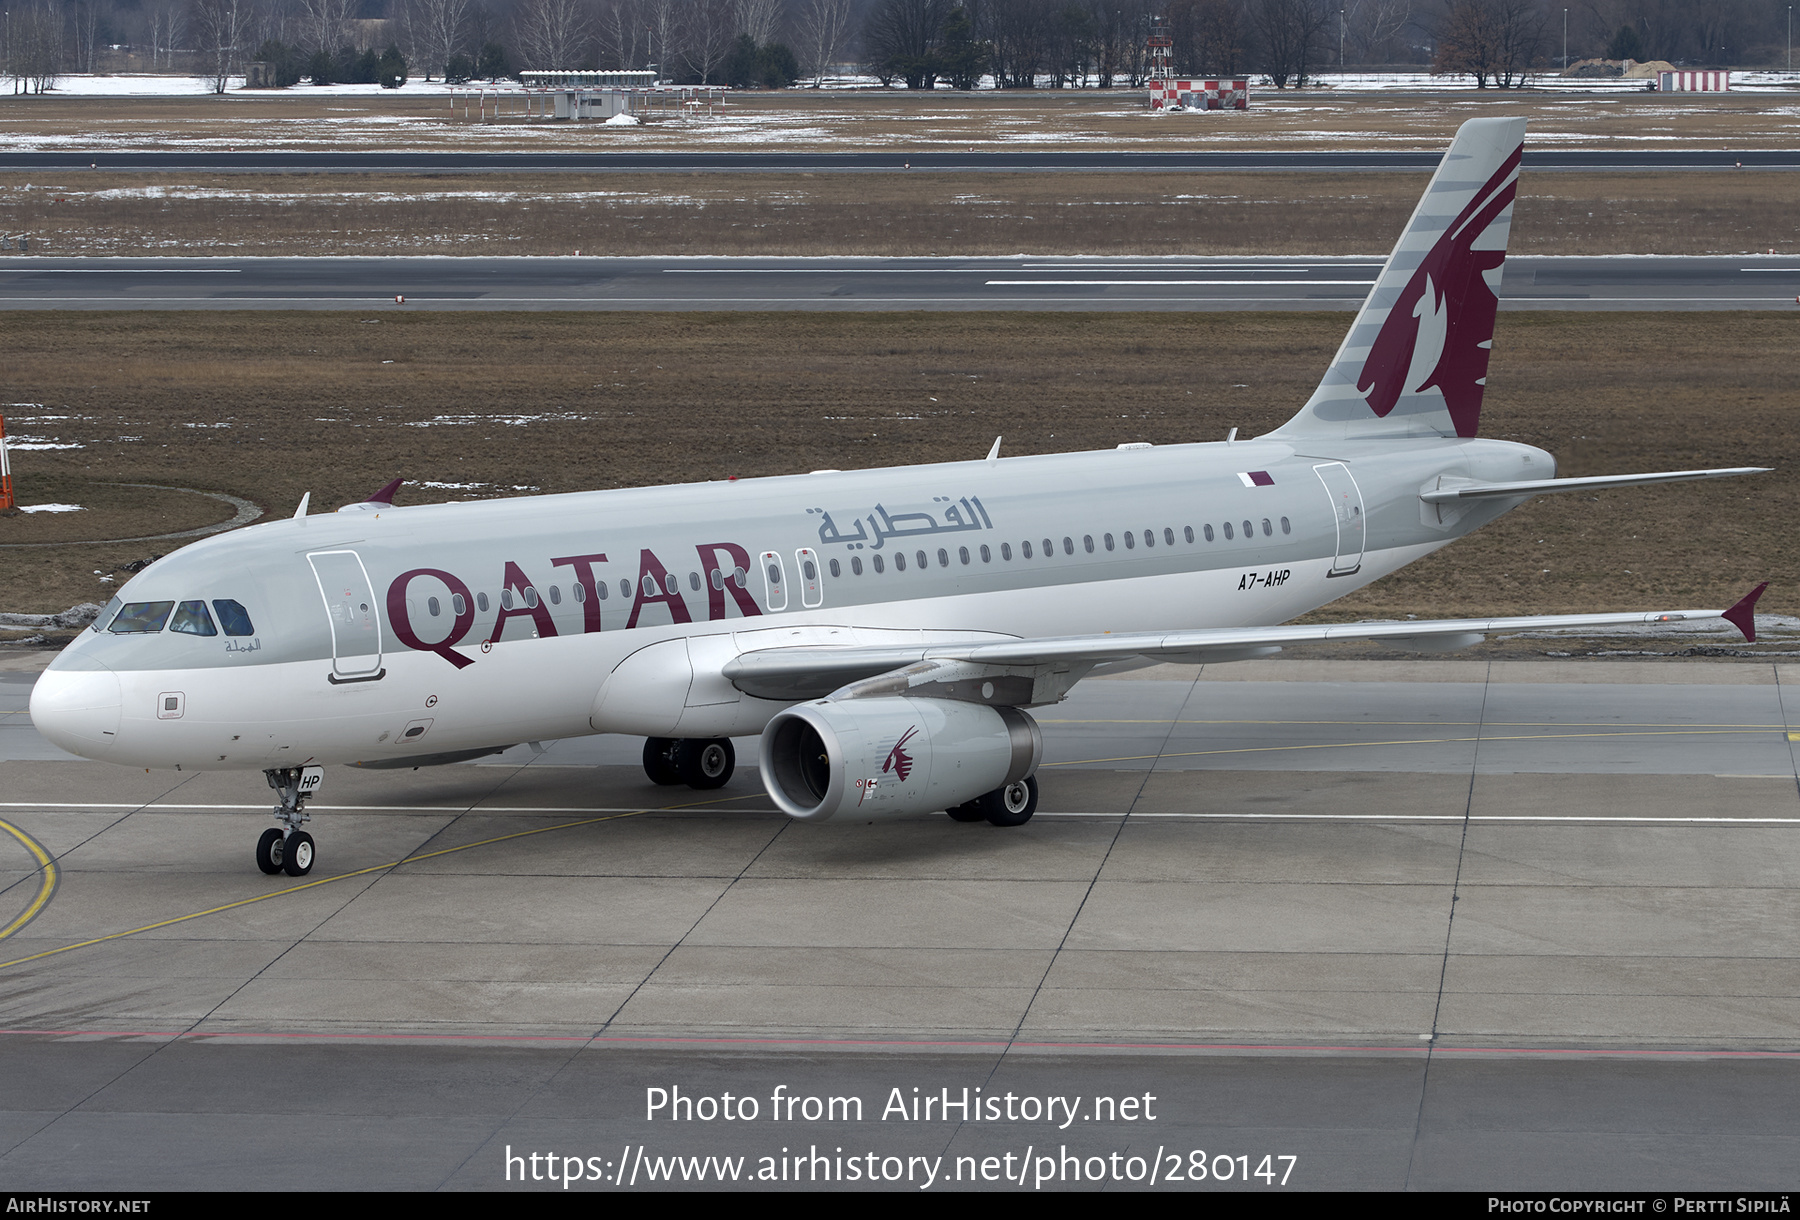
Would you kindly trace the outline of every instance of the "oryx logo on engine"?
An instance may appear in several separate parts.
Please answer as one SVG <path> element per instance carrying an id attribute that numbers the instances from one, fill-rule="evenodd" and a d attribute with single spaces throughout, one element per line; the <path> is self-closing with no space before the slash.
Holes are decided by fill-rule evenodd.
<path id="1" fill-rule="evenodd" d="M 893 771 L 902 783 L 909 777 L 913 764 L 913 759 L 903 748 L 907 741 L 919 731 L 916 725 L 903 734 L 895 744 L 883 764 L 883 774 Z"/>

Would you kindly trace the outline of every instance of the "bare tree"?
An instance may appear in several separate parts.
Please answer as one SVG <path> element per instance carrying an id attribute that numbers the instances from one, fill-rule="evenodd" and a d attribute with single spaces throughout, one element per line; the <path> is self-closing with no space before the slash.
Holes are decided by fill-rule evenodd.
<path id="1" fill-rule="evenodd" d="M 305 49 L 311 51 L 334 51 L 346 41 L 345 37 L 355 0 L 299 0 L 299 43 Z"/>
<path id="2" fill-rule="evenodd" d="M 690 72 L 703 84 L 713 83 L 732 47 L 737 33 L 732 0 L 684 0 L 685 12 L 683 22 L 686 36 L 684 41 L 683 58 Z"/>
<path id="3" fill-rule="evenodd" d="M 81 73 L 94 73 L 101 14 L 99 0 L 76 0 L 72 13 L 73 51 L 75 70 Z"/>
<path id="4" fill-rule="evenodd" d="M 583 45 L 591 36 L 589 16 L 585 0 L 523 0 L 515 14 L 515 30 L 525 65 L 545 70 L 570 70 L 579 66 Z"/>
<path id="5" fill-rule="evenodd" d="M 1522 85 L 1531 69 L 1542 59 L 1546 15 L 1532 0 L 1450 0 L 1437 26 L 1437 47 L 1432 70 L 1437 73 L 1463 73 L 1475 77 L 1477 88 L 1486 88 L 1490 80 L 1500 89 Z"/>
<path id="6" fill-rule="evenodd" d="M 815 87 L 822 86 L 823 75 L 838 60 L 848 36 L 851 11 L 851 0 L 802 0 L 799 16 L 801 55 L 807 74 L 814 79 Z"/>
<path id="7" fill-rule="evenodd" d="M 1298 88 L 1306 85 L 1322 32 L 1337 17 L 1327 0 L 1253 0 L 1250 10 L 1250 23 L 1259 41 L 1263 68 L 1277 88 L 1285 88 L 1291 80 Z"/>
<path id="8" fill-rule="evenodd" d="M 1401 62 L 1399 37 L 1413 19 L 1411 0 L 1348 0 L 1344 7 L 1347 40 L 1355 62 L 1364 64 Z"/>
<path id="9" fill-rule="evenodd" d="M 460 48 L 472 0 L 408 0 L 407 18 L 416 65 L 428 80 L 433 74 L 442 75 L 449 59 Z M 529 4 L 520 8 L 521 19 L 533 9 Z M 308 0 L 320 3 L 338 3 L 342 0 Z M 566 7 L 576 8 L 576 0 L 566 0 Z"/>
<path id="10" fill-rule="evenodd" d="M 641 65 L 645 53 L 640 49 L 648 40 L 649 30 L 641 0 L 599 0 L 597 27 L 599 36 L 602 65 L 624 69 L 634 69 Z"/>
<path id="11" fill-rule="evenodd" d="M 643 18 L 646 26 L 647 51 L 653 58 L 660 79 L 667 80 L 673 77 L 675 64 L 682 56 L 685 41 L 684 0 L 644 0 Z"/>
<path id="12" fill-rule="evenodd" d="M 1169 9 L 1169 27 L 1176 70 L 1186 75 L 1232 77 L 1244 71 L 1246 29 L 1240 0 L 1187 0 Z"/>
<path id="13" fill-rule="evenodd" d="M 736 32 L 748 34 L 759 47 L 775 41 L 786 16 L 786 0 L 734 0 Z"/>
<path id="14" fill-rule="evenodd" d="M 192 23 L 202 57 L 205 75 L 214 93 L 222 94 L 228 88 L 232 77 L 240 72 L 247 53 L 253 19 L 252 0 L 193 0 Z"/>
<path id="15" fill-rule="evenodd" d="M 27 92 L 42 93 L 54 86 L 62 66 L 64 17 L 52 0 L 39 0 L 41 2 L 10 12 L 9 69 L 17 86 Z"/>
<path id="16" fill-rule="evenodd" d="M 989 0 L 980 11 L 981 27 L 991 46 L 991 58 L 996 85 L 1001 88 L 1032 88 L 1049 55 L 1050 32 L 1046 7 L 1035 0 Z"/>
<path id="17" fill-rule="evenodd" d="M 156 68 L 159 58 L 164 69 L 172 68 L 173 52 L 185 37 L 187 28 L 187 16 L 184 6 L 177 0 L 163 0 L 150 6 L 146 15 L 149 39 L 151 67 Z"/>

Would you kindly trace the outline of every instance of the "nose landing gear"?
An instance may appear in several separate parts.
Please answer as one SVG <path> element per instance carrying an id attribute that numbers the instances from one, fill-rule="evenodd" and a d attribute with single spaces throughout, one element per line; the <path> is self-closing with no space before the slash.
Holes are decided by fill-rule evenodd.
<path id="1" fill-rule="evenodd" d="M 272 813 L 281 826 L 267 829 L 258 840 L 256 855 L 258 867 L 265 874 L 285 873 L 293 878 L 308 875 L 314 863 L 315 845 L 312 836 L 299 828 L 310 819 L 304 810 L 305 802 L 316 793 L 322 784 L 324 768 L 316 766 L 268 769 L 264 771 L 270 788 L 277 792 L 280 802 Z"/>

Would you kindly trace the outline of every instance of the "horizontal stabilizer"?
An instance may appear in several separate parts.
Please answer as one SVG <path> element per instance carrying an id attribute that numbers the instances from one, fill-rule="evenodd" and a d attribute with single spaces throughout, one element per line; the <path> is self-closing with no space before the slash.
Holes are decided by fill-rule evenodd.
<path id="1" fill-rule="evenodd" d="M 1496 483 L 1460 482 L 1446 478 L 1437 488 L 1421 492 L 1420 498 L 1427 503 L 1439 504 L 1482 498 L 1531 496 L 1541 494 L 1730 477 L 1769 472 L 1772 468 L 1747 467 L 1648 473 Z"/>

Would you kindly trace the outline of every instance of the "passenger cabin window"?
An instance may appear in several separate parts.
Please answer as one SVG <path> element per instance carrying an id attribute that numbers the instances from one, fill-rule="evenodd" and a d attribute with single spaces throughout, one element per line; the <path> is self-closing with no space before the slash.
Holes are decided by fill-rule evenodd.
<path id="1" fill-rule="evenodd" d="M 255 629 L 245 608 L 237 601 L 230 599 L 214 599 L 212 605 L 217 615 L 219 624 L 226 636 L 250 636 L 255 634 Z M 461 599 L 459 595 L 456 599 L 459 615 L 461 612 Z"/>
<path id="2" fill-rule="evenodd" d="M 110 633 L 121 634 L 154 633 L 161 631 L 175 605 L 173 601 L 127 603 L 115 618 L 108 629 Z"/>
<path id="3" fill-rule="evenodd" d="M 209 637 L 216 636 L 218 632 L 203 600 L 190 600 L 179 603 L 168 628 L 173 632 Z"/>

